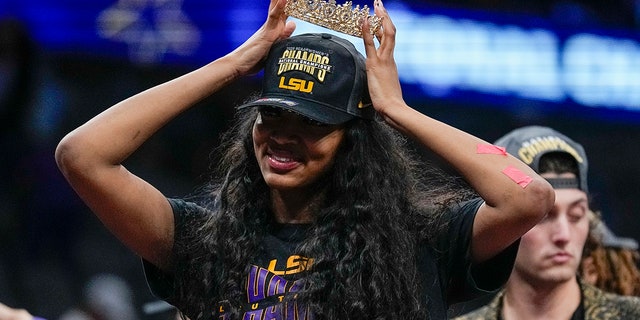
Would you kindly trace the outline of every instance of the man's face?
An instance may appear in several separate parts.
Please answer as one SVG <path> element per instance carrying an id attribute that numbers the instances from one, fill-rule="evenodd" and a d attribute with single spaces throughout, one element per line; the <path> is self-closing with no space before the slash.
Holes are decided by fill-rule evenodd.
<path id="1" fill-rule="evenodd" d="M 574 279 L 580 263 L 583 249 L 589 232 L 588 203 L 587 193 L 578 189 L 556 189 L 554 206 L 544 219 L 522 237 L 514 269 L 514 275 L 534 285 L 549 285 Z M 576 177 L 572 174 L 541 174 L 546 178 L 561 178 Z"/>

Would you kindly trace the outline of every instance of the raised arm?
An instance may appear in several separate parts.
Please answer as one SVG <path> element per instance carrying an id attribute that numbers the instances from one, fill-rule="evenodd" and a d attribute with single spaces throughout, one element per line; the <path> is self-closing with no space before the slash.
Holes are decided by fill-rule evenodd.
<path id="1" fill-rule="evenodd" d="M 296 26 L 291 22 L 287 23 L 284 11 L 285 0 L 271 0 L 268 18 L 261 28 L 242 45 L 229 54 L 187 74 L 137 94 L 109 108 L 64 137 L 56 149 L 56 160 L 61 171 L 76 192 L 112 233 L 137 254 L 161 268 L 165 267 L 173 245 L 174 222 L 172 210 L 165 196 L 153 186 L 130 172 L 122 165 L 123 161 L 164 125 L 179 114 L 239 77 L 259 70 L 273 42 L 291 34 Z"/>
<path id="2" fill-rule="evenodd" d="M 367 73 L 370 93 L 374 107 L 388 123 L 406 135 L 413 138 L 451 164 L 463 176 L 485 201 L 478 211 L 474 222 L 472 242 L 472 256 L 475 262 L 482 262 L 492 257 L 510 245 L 543 218 L 554 204 L 554 192 L 549 184 L 524 163 L 472 135 L 429 117 L 413 109 L 406 104 L 403 98 L 396 65 L 393 55 L 395 43 L 395 28 L 387 12 L 380 1 L 375 1 L 375 14 L 383 18 L 383 26 L 376 36 L 381 44 L 376 48 L 373 37 L 368 32 L 363 32 L 367 61 Z M 368 23 L 366 19 L 362 30 L 368 30 Z"/>

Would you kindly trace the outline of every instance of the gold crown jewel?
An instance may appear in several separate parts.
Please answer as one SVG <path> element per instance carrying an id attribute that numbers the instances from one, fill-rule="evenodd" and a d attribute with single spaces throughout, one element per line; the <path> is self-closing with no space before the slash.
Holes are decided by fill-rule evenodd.
<path id="1" fill-rule="evenodd" d="M 332 30 L 358 37 L 362 37 L 361 27 L 364 19 L 368 19 L 370 24 L 370 33 L 375 34 L 380 27 L 382 22 L 380 17 L 369 15 L 369 9 L 366 4 L 361 9 L 359 5 L 352 9 L 352 2 L 348 1 L 341 5 L 337 5 L 335 0 L 329 0 L 328 2 L 324 0 L 287 0 L 284 12 L 288 15 L 310 23 L 325 27 Z"/>

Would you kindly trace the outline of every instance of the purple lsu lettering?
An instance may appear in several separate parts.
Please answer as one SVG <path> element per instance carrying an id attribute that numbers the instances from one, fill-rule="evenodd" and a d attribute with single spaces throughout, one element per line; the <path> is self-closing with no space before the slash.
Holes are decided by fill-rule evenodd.
<path id="1" fill-rule="evenodd" d="M 247 298 L 250 305 L 248 310 L 244 313 L 243 320 L 310 320 L 313 318 L 309 312 L 308 308 L 299 304 L 295 299 L 295 293 L 301 291 L 303 284 L 303 280 L 301 279 L 290 281 L 264 268 L 255 265 L 250 268 L 247 280 Z M 292 301 L 283 301 L 286 293 L 294 294 Z M 262 302 L 269 297 L 275 298 L 275 305 L 271 302 Z M 292 259 L 293 256 L 288 259 L 289 263 L 302 258 L 297 255 L 298 259 Z M 221 308 L 220 312 L 225 312 Z M 226 319 L 224 314 L 222 319 Z"/>
<path id="2" fill-rule="evenodd" d="M 309 311 L 308 307 L 302 305 L 296 301 L 297 292 L 302 289 L 304 279 L 290 280 L 285 279 L 282 275 L 289 275 L 299 273 L 308 270 L 313 263 L 314 259 L 304 257 L 297 255 L 290 255 L 287 260 L 283 270 L 276 270 L 278 259 L 270 260 L 267 268 L 254 265 L 250 268 L 247 277 L 246 288 L 248 307 L 243 316 L 242 320 L 312 320 L 313 316 Z M 225 312 L 225 308 L 220 304 L 218 311 L 220 320 L 228 320 L 230 315 Z M 284 297 L 288 294 L 291 294 L 293 299 L 286 301 Z"/>
<path id="3" fill-rule="evenodd" d="M 284 306 L 280 305 L 269 306 L 262 309 L 252 310 L 245 312 L 242 318 L 244 320 L 314 320 L 313 316 L 309 311 L 308 307 L 302 307 L 295 301 L 289 303 L 285 303 Z M 222 312 L 218 318 L 220 320 L 230 320 L 230 316 Z"/>
<path id="4" fill-rule="evenodd" d="M 281 76 L 279 84 L 279 88 L 290 90 L 303 92 L 308 93 L 312 92 L 313 88 L 314 82 L 296 78 L 290 78 L 285 85 L 285 76 Z"/>
<path id="5" fill-rule="evenodd" d="M 307 307 L 300 306 L 296 301 L 289 303 L 285 303 L 285 307 L 273 306 L 262 309 L 249 311 L 244 314 L 243 320 L 311 320 L 314 318 Z"/>
<path id="6" fill-rule="evenodd" d="M 248 302 L 252 304 L 271 296 L 284 295 L 287 291 L 288 281 L 280 276 L 274 274 L 263 268 L 256 266 L 252 266 L 249 272 L 247 282 L 247 294 Z M 291 291 L 290 287 L 289 291 Z"/>

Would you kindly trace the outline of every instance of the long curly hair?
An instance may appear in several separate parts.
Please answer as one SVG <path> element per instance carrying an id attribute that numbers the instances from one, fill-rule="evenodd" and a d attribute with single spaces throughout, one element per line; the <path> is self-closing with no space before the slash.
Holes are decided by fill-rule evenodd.
<path id="1" fill-rule="evenodd" d="M 603 242 L 602 235 L 598 230 L 598 225 L 603 223 L 600 212 L 595 212 L 589 211 L 590 225 L 590 232 L 584 247 L 582 259 L 579 271 L 579 275 L 595 286 L 605 291 L 621 295 L 636 296 L 640 296 L 640 251 L 631 248 L 617 247 L 607 245 Z"/>
<path id="2" fill-rule="evenodd" d="M 447 227 L 442 214 L 451 203 L 471 198 L 475 193 L 457 176 L 451 176 L 425 162 L 404 137 L 380 119 L 371 121 L 356 119 L 349 122 L 332 170 L 318 182 L 316 187 L 324 193 L 308 235 L 298 248 L 300 254 L 314 259 L 313 265 L 305 276 L 304 288 L 295 299 L 305 304 L 317 319 L 426 319 L 416 261 L 417 245 L 426 245 L 434 233 Z M 262 177 L 253 149 L 252 127 L 257 115 L 257 107 L 238 111 L 233 127 L 223 136 L 221 146 L 215 153 L 221 156 L 215 169 L 214 181 L 203 190 L 205 194 L 202 205 L 213 212 L 205 221 L 188 229 L 186 240 L 177 242 L 174 248 L 176 298 L 178 308 L 192 320 L 211 318 L 219 304 L 224 303 L 227 319 L 238 319 L 241 315 L 239 308 L 246 300 L 246 276 L 249 264 L 264 252 L 262 244 L 269 221 L 270 196 L 269 189 Z"/>
<path id="3" fill-rule="evenodd" d="M 640 268 L 639 270 L 640 255 L 637 251 L 620 248 L 608 248 L 601 246 L 592 251 L 590 255 L 593 259 L 594 267 L 598 275 L 595 286 L 606 291 L 622 295 L 640 296 Z"/>

